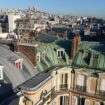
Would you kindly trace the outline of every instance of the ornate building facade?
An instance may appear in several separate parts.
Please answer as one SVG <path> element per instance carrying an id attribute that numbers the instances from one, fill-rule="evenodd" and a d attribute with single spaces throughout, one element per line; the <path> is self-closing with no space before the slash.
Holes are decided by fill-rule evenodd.
<path id="1" fill-rule="evenodd" d="M 37 75 L 31 79 L 20 86 L 22 92 L 24 96 L 24 105 L 105 105 L 105 73 L 97 71 L 98 72 L 93 72 L 93 70 L 84 68 L 72 68 L 68 66 L 69 67 L 57 67 L 51 71 L 46 73 L 46 72 L 41 73 Z"/>
<path id="2" fill-rule="evenodd" d="M 57 65 L 53 67 L 55 68 L 50 68 L 40 73 L 21 85 L 19 88 L 20 88 L 22 93 L 23 93 L 23 104 L 26 105 L 105 105 L 105 81 L 104 62 L 104 43 L 102 42 L 90 42 L 84 41 L 80 42 L 80 39 L 78 35 L 77 35 L 72 39 L 71 52 L 72 64 L 68 63 L 70 64 L 70 66 L 64 65 Z M 78 46 L 79 44 L 79 48 Z"/>

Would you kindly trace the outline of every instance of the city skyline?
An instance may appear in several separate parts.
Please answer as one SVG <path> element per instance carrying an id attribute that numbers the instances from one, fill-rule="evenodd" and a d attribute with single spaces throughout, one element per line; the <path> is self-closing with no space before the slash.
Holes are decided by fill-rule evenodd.
<path id="1" fill-rule="evenodd" d="M 3 0 L 2 2 L 1 0 L 0 7 L 1 8 L 23 8 L 21 9 L 25 8 L 32 7 L 34 6 L 40 10 L 44 11 L 45 12 L 56 14 L 68 15 L 83 16 L 92 16 L 101 17 L 105 17 L 104 11 L 105 7 L 104 8 L 105 2 L 105 1 L 101 2 L 98 0 L 91 0 L 93 1 L 85 0 L 68 0 L 70 1 L 61 0 L 63 1 L 59 0 L 55 1 L 55 0 L 52 1 L 48 0 L 44 0 L 46 1 L 42 0 L 18 0 L 17 2 L 13 0 L 7 1 L 8 0 Z"/>

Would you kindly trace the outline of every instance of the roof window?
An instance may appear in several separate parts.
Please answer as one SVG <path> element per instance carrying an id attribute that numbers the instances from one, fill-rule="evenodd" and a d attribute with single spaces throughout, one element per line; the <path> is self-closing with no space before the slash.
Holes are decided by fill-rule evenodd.
<path id="1" fill-rule="evenodd" d="M 0 80 L 3 80 L 3 67 L 4 66 L 0 65 Z"/>
<path id="2" fill-rule="evenodd" d="M 58 58 L 63 58 L 64 56 L 64 49 L 57 49 L 57 54 Z"/>
<path id="3" fill-rule="evenodd" d="M 18 70 L 22 70 L 23 66 L 23 59 L 19 59 L 15 61 L 15 65 Z"/>

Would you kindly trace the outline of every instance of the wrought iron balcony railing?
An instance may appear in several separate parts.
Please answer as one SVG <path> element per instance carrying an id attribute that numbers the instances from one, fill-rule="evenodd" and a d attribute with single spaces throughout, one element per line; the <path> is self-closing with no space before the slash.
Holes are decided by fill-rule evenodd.
<path id="1" fill-rule="evenodd" d="M 62 90 L 68 89 L 68 84 L 61 84 L 60 87 L 61 91 Z"/>
<path id="2" fill-rule="evenodd" d="M 75 90 L 82 91 L 82 92 L 86 92 L 86 86 L 82 86 L 76 85 Z"/>
<path id="3" fill-rule="evenodd" d="M 99 92 L 99 96 L 105 97 L 105 91 L 101 90 Z"/>

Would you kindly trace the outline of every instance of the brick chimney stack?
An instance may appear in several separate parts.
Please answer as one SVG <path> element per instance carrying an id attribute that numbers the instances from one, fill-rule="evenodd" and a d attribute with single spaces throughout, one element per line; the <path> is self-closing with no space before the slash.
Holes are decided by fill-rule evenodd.
<path id="1" fill-rule="evenodd" d="M 79 44 L 80 44 L 81 40 L 81 38 L 79 34 L 75 34 L 77 35 L 73 35 L 72 42 L 71 55 L 72 60 L 73 59 L 77 52 Z"/>
<path id="2" fill-rule="evenodd" d="M 32 63 L 35 68 L 36 64 L 36 50 L 37 44 L 35 43 L 35 39 L 24 39 L 26 40 L 21 39 L 17 39 L 16 44 L 16 52 L 21 53 L 26 57 L 28 58 L 28 59 L 31 63 L 31 65 Z"/>

